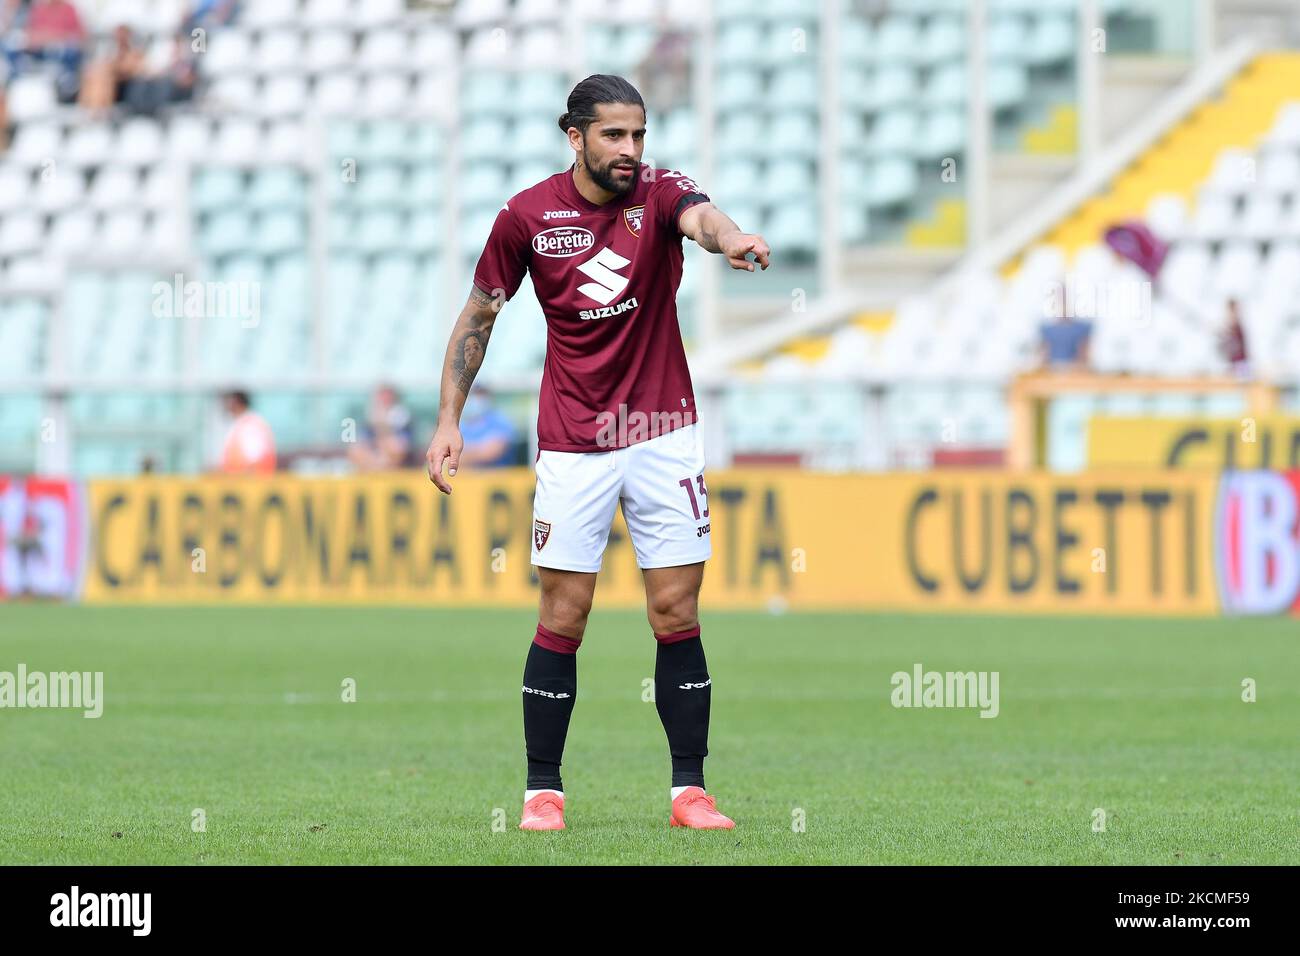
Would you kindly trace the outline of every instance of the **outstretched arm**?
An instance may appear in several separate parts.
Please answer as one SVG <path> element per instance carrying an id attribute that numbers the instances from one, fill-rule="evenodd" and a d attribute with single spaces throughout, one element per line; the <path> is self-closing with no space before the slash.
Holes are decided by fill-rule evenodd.
<path id="1" fill-rule="evenodd" d="M 708 252 L 725 255 L 732 268 L 737 270 L 754 271 L 754 264 L 745 257 L 752 252 L 759 266 L 766 271 L 769 265 L 770 249 L 761 235 L 743 233 L 727 215 L 711 203 L 703 202 L 691 206 L 682 213 L 679 222 L 680 230 Z"/>
<path id="2" fill-rule="evenodd" d="M 452 330 L 444 361 L 437 428 L 426 455 L 429 478 L 443 493 L 450 495 L 452 488 L 442 473 L 444 460 L 448 466 L 448 478 L 456 473 L 464 443 L 458 423 L 471 386 L 484 358 L 494 322 L 504 300 L 504 295 L 490 296 L 475 285 Z"/>

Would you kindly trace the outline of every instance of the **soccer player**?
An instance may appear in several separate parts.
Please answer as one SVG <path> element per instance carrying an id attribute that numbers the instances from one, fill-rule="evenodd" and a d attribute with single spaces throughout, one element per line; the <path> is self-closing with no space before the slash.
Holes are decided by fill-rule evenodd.
<path id="1" fill-rule="evenodd" d="M 500 210 L 476 269 L 472 292 L 453 329 L 443 369 L 438 426 L 427 453 L 429 477 L 447 495 L 463 446 L 458 421 L 500 309 L 529 271 L 549 329 L 539 403 L 536 483 L 531 558 L 540 578 L 539 620 L 523 674 L 523 717 L 528 767 L 521 829 L 564 829 L 561 759 L 576 693 L 576 662 L 615 508 L 621 503 L 645 586 L 649 624 L 656 640 L 655 699 L 671 754 L 670 825 L 704 829 L 733 828 L 704 787 L 711 686 L 700 635 L 698 596 L 711 545 L 704 453 L 675 303 L 682 272 L 684 235 L 739 270 L 767 269 L 771 250 L 760 235 L 743 233 L 685 174 L 642 165 L 646 119 L 642 97 L 618 75 L 592 75 L 574 87 L 559 123 L 576 155 L 573 166 L 513 196 Z"/>

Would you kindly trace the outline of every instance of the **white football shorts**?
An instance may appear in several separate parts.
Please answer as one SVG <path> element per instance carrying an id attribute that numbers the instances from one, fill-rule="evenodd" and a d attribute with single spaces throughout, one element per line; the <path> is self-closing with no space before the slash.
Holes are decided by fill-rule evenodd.
<path id="1" fill-rule="evenodd" d="M 644 441 L 606 452 L 568 452 L 541 450 L 537 460 L 531 564 L 549 568 L 586 572 L 599 572 L 616 508 L 620 501 L 640 569 L 700 563 L 712 556 L 703 439 L 696 422 Z"/>

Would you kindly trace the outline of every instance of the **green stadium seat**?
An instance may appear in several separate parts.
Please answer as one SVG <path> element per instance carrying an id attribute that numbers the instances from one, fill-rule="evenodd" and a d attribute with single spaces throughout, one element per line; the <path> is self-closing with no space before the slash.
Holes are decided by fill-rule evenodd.
<path id="1" fill-rule="evenodd" d="M 776 110 L 805 109 L 815 113 L 820 103 L 821 95 L 818 72 L 815 66 L 800 65 L 779 68 L 773 75 L 768 104 L 770 108 Z"/>
<path id="2" fill-rule="evenodd" d="M 1077 21 L 1067 16 L 1053 15 L 1043 15 L 1035 19 L 1030 31 L 1025 58 L 1028 63 L 1039 66 L 1048 65 L 1070 60 L 1075 54 L 1075 47 L 1078 35 Z"/>
<path id="3" fill-rule="evenodd" d="M 920 49 L 920 22 L 918 18 L 902 14 L 893 14 L 884 18 L 880 24 L 875 37 L 875 55 L 879 64 L 914 63 L 919 59 Z"/>
<path id="4" fill-rule="evenodd" d="M 237 169 L 214 167 L 204 167 L 195 171 L 191 203 L 197 211 L 221 210 L 241 201 L 245 191 L 245 178 L 243 173 Z"/>
<path id="5" fill-rule="evenodd" d="M 721 67 L 753 66 L 758 64 L 762 59 L 761 51 L 764 46 L 764 33 L 757 23 L 740 21 L 733 21 L 719 25 L 717 32 L 717 43 L 714 54 L 716 63 Z"/>
<path id="6" fill-rule="evenodd" d="M 306 184 L 301 174 L 296 170 L 285 168 L 270 168 L 257 171 L 253 174 L 246 198 L 247 203 L 254 209 L 301 208 L 306 204 L 307 193 Z"/>
<path id="7" fill-rule="evenodd" d="M 913 109 L 897 108 L 878 116 L 869 134 L 866 152 L 870 155 L 910 155 L 917 146 L 919 131 L 919 116 Z"/>
<path id="8" fill-rule="evenodd" d="M 869 184 L 866 191 L 866 200 L 869 206 L 876 207 L 894 206 L 905 202 L 916 194 L 919 184 L 919 177 L 915 164 L 909 160 L 896 157 L 886 157 L 874 164 L 868 179 Z"/>
<path id="9" fill-rule="evenodd" d="M 919 94 L 918 84 L 916 71 L 909 65 L 893 65 L 880 68 L 870 75 L 869 88 L 866 98 L 868 106 L 873 110 L 883 110 L 902 105 L 909 105 L 915 102 Z"/>
<path id="10" fill-rule="evenodd" d="M 815 114 L 805 111 L 789 111 L 773 116 L 766 152 L 769 157 L 801 157 L 814 158 L 819 151 L 819 141 Z"/>

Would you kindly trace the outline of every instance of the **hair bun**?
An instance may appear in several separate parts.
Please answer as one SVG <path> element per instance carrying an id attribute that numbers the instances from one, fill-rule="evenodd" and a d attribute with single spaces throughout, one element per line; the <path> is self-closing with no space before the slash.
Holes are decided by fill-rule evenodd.
<path id="1" fill-rule="evenodd" d="M 562 132 L 567 132 L 571 125 L 570 118 L 570 114 L 567 112 L 559 117 L 558 124 Z"/>

